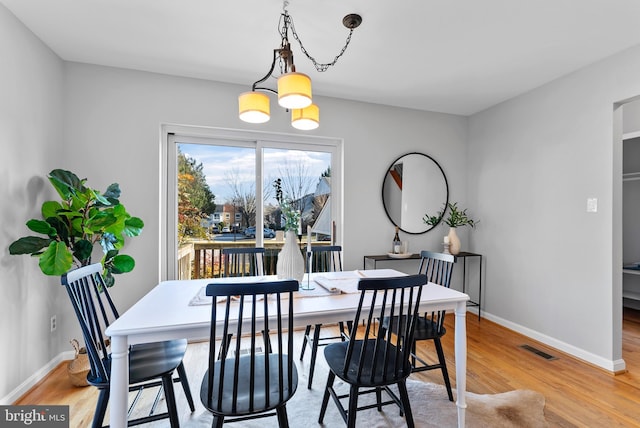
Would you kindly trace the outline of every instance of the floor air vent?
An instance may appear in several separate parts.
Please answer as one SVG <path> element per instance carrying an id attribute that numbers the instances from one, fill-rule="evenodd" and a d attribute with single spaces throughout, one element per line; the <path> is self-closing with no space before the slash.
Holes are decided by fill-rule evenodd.
<path id="1" fill-rule="evenodd" d="M 544 352 L 529 345 L 523 344 L 525 345 L 520 345 L 520 348 L 524 349 L 537 355 L 547 360 L 554 360 L 558 358 Z"/>

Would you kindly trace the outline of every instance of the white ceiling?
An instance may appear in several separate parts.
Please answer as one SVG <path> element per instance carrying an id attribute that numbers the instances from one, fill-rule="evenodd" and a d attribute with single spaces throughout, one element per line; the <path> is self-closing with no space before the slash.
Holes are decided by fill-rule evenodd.
<path id="1" fill-rule="evenodd" d="M 411 108 L 467 115 L 480 111 L 610 55 L 640 43 L 640 0 L 291 0 L 288 9 L 305 48 L 320 62 L 330 62 L 342 47 L 348 32 L 341 24 L 344 14 L 359 13 L 364 21 L 354 33 L 351 45 L 336 66 L 323 73 L 317 73 L 291 36 L 297 70 L 311 75 L 315 94 Z M 277 28 L 283 2 L 278 0 L 30 0 L 0 0 L 17 17 L 64 60 L 90 63 L 243 84 L 248 88 L 268 71 L 273 52 L 280 42 Z"/>

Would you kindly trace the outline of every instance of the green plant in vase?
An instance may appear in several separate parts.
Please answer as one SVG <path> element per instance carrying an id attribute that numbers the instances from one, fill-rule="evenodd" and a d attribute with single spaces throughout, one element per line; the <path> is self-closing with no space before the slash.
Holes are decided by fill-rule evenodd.
<path id="1" fill-rule="evenodd" d="M 435 216 L 426 215 L 423 219 L 424 223 L 434 226 L 438 224 L 443 218 L 444 213 L 448 208 L 449 216 L 442 221 L 450 227 L 459 227 L 468 225 L 473 228 L 477 222 L 469 217 L 467 214 L 467 209 L 461 210 L 457 208 L 457 202 L 445 204 L 444 208 L 438 212 Z"/>
<path id="2" fill-rule="evenodd" d="M 293 203 L 290 198 L 284 196 L 282 189 L 282 180 L 279 178 L 275 180 L 273 185 L 276 192 L 276 199 L 278 203 L 285 221 L 283 225 L 284 232 L 290 231 L 297 232 L 298 230 L 300 218 L 300 212 L 294 208 Z"/>
<path id="3" fill-rule="evenodd" d="M 74 267 L 90 265 L 94 247 L 99 244 L 103 253 L 102 261 L 106 286 L 112 286 L 115 281 L 112 275 L 130 272 L 135 267 L 135 261 L 130 255 L 119 254 L 127 238 L 140 235 L 144 226 L 143 220 L 129 214 L 119 200 L 121 192 L 118 183 L 111 184 L 103 194 L 85 185 L 87 179 L 80 179 L 72 172 L 60 169 L 56 169 L 50 172 L 48 179 L 60 197 L 61 201 L 45 201 L 41 208 L 42 219 L 30 219 L 26 224 L 31 231 L 45 236 L 28 236 L 18 239 L 9 246 L 9 252 L 13 255 L 29 254 L 39 259 L 39 266 L 44 275 L 61 276 Z"/>
<path id="4" fill-rule="evenodd" d="M 478 221 L 474 220 L 468 216 L 467 209 L 458 209 L 457 202 L 445 204 L 442 210 L 440 210 L 434 217 L 426 213 L 423 219 L 423 222 L 434 227 L 442 221 L 450 228 L 449 234 L 445 239 L 445 244 L 448 244 L 450 253 L 455 255 L 459 253 L 460 249 L 460 241 L 457 235 L 456 230 L 457 227 L 468 226 L 474 228 Z M 444 214 L 448 211 L 448 217 L 444 218 Z"/>
<path id="5" fill-rule="evenodd" d="M 279 177 L 273 184 L 276 192 L 276 199 L 278 202 L 284 218 L 285 242 L 278 256 L 276 267 L 278 278 L 283 279 L 295 279 L 300 282 L 303 278 L 305 269 L 305 262 L 296 239 L 296 234 L 298 230 L 300 218 L 300 212 L 294 208 L 293 203 L 290 198 L 285 197 L 282 191 L 282 182 Z"/>

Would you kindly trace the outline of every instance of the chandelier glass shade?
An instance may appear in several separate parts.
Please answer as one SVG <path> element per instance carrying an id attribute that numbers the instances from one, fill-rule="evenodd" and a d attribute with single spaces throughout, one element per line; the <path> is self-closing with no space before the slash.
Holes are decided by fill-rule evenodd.
<path id="1" fill-rule="evenodd" d="M 250 123 L 264 123 L 270 120 L 270 103 L 269 98 L 266 94 L 254 91 L 242 93 L 239 97 L 239 118 L 244 121 Z"/>
<path id="2" fill-rule="evenodd" d="M 294 128 L 302 130 L 311 130 L 315 129 L 319 127 L 319 109 L 317 105 L 312 104 L 307 107 L 300 109 L 295 109 L 291 110 L 291 123 Z"/>
<path id="3" fill-rule="evenodd" d="M 313 63 L 317 71 L 323 72 L 335 64 L 344 53 L 350 43 L 352 32 L 363 22 L 359 14 L 349 14 L 343 18 L 343 25 L 350 30 L 345 44 L 339 54 L 329 63 L 319 63 L 307 52 L 294 28 L 292 17 L 288 14 L 287 7 L 289 2 L 285 0 L 283 4 L 283 12 L 280 17 L 279 32 L 281 39 L 281 43 L 279 47 L 273 50 L 273 59 L 270 69 L 264 77 L 253 83 L 251 91 L 240 94 L 238 99 L 239 117 L 243 121 L 251 123 L 264 123 L 270 119 L 270 105 L 269 98 L 264 92 L 270 92 L 278 96 L 278 104 L 282 107 L 291 111 L 291 125 L 297 129 L 306 130 L 316 129 L 319 125 L 319 107 L 313 103 L 312 97 L 311 80 L 308 75 L 296 72 L 288 36 L 290 28 L 294 37 L 299 44 L 302 51 Z M 277 89 L 259 85 L 273 77 L 278 64 L 280 75 L 277 79 Z"/>

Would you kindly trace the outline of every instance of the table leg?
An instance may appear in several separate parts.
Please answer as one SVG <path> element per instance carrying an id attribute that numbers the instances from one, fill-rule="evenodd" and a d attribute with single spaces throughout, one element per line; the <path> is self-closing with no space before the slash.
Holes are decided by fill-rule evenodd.
<path id="1" fill-rule="evenodd" d="M 456 385 L 457 399 L 456 404 L 458 408 L 458 427 L 461 428 L 465 427 L 465 419 L 466 399 L 465 395 L 466 389 L 466 355 L 467 351 L 466 332 L 466 301 L 457 303 L 455 311 L 455 355 L 456 377 Z"/>
<path id="2" fill-rule="evenodd" d="M 112 358 L 110 388 L 110 397 L 109 401 L 110 409 L 110 426 L 114 428 L 127 428 L 128 396 L 129 372 L 128 341 L 126 336 L 111 336 L 111 344 Z"/>

